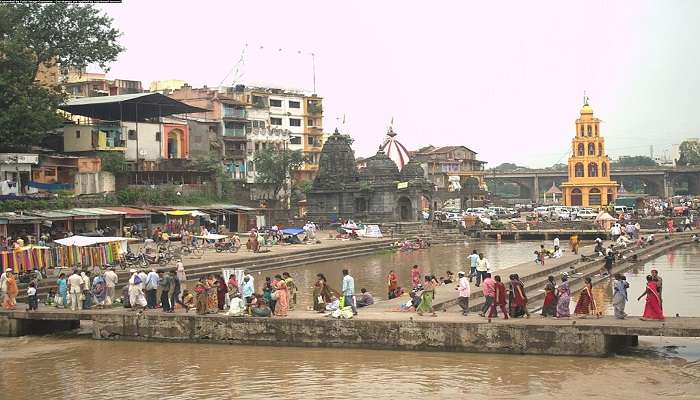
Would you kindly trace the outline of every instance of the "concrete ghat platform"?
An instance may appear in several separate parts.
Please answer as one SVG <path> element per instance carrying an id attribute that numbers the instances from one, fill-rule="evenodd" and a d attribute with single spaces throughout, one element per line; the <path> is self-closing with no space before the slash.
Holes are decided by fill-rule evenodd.
<path id="1" fill-rule="evenodd" d="M 74 313 L 68 311 L 4 312 L 0 314 L 0 335 L 11 336 L 78 327 L 80 319 L 92 321 L 93 338 L 101 340 L 142 340 L 198 342 L 232 344 L 379 349 L 557 355 L 602 356 L 628 345 L 635 345 L 639 336 L 700 337 L 700 318 L 670 318 L 665 322 L 643 321 L 636 318 L 617 320 L 611 317 L 596 319 L 548 319 L 540 318 L 488 321 L 475 316 L 465 317 L 455 313 L 439 313 L 438 317 L 421 317 L 408 313 L 362 314 L 357 319 L 339 320 L 319 316 L 312 312 L 297 312 L 286 318 L 229 317 L 222 315 L 167 314 L 159 312 L 141 313 L 109 310 Z"/>

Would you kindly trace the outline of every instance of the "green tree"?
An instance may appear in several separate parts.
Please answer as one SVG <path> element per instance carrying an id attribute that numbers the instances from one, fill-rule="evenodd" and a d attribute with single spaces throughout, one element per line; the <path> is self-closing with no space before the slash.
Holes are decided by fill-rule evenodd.
<path id="1" fill-rule="evenodd" d="M 104 171 L 110 172 L 116 175 L 123 173 L 127 170 L 127 163 L 123 152 L 99 152 L 98 156 L 101 160 L 101 169 Z"/>
<path id="2" fill-rule="evenodd" d="M 272 190 L 272 196 L 275 200 L 282 190 L 287 188 L 292 173 L 300 168 L 304 162 L 304 158 L 301 151 L 283 150 L 279 150 L 268 148 L 256 153 L 254 159 L 255 170 L 257 171 L 256 182 L 264 185 L 268 187 Z"/>
<path id="3" fill-rule="evenodd" d="M 628 156 L 620 157 L 619 161 L 613 164 L 614 166 L 627 167 L 636 167 L 653 166 L 657 166 L 657 163 L 651 158 L 647 156 L 643 156 Z"/>
<path id="4" fill-rule="evenodd" d="M 91 5 L 86 6 L 62 3 L 51 4 L 29 3 L 27 4 L 0 4 L 0 92 L 0 150 L 23 150 L 41 141 L 46 132 L 60 126 L 61 119 L 56 112 L 57 108 L 64 100 L 64 95 L 59 87 L 42 86 L 34 80 L 41 65 L 47 69 L 58 65 L 61 69 L 83 68 L 91 64 L 97 64 L 106 69 L 107 63 L 114 61 L 123 48 L 115 42 L 120 34 L 118 30 L 111 27 L 112 20 Z"/>
<path id="5" fill-rule="evenodd" d="M 695 166 L 700 165 L 700 143 L 696 141 L 685 141 L 680 144 L 679 149 L 679 159 L 677 160 L 677 164 L 683 166 Z"/>

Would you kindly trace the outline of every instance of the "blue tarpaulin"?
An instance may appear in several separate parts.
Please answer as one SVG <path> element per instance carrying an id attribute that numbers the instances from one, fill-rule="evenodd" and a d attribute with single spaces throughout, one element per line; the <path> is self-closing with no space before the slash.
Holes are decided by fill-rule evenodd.
<path id="1" fill-rule="evenodd" d="M 282 230 L 283 235 L 284 234 L 291 235 L 296 235 L 304 232 L 304 229 L 300 228 L 286 228 Z"/>
<path id="2" fill-rule="evenodd" d="M 42 183 L 33 181 L 27 182 L 27 186 L 42 190 L 54 191 L 63 190 L 72 190 L 74 186 L 73 184 L 51 183 Z"/>

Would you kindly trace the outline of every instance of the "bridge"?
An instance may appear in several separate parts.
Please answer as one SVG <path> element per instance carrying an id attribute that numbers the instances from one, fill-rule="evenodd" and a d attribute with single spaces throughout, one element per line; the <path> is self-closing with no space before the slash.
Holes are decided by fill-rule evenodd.
<path id="1" fill-rule="evenodd" d="M 626 167 L 611 169 L 611 178 L 619 183 L 624 184 L 625 180 L 638 179 L 642 181 L 646 194 L 667 198 L 673 196 L 677 187 L 683 185 L 687 186 L 690 195 L 700 195 L 700 167 Z M 542 198 L 542 194 L 554 184 L 558 186 L 568 179 L 567 171 L 537 170 L 531 170 L 507 172 L 492 170 L 486 172 L 484 177 L 488 184 L 497 182 L 506 183 L 514 183 L 518 185 L 521 191 L 520 198 L 529 199 L 536 202 Z"/>

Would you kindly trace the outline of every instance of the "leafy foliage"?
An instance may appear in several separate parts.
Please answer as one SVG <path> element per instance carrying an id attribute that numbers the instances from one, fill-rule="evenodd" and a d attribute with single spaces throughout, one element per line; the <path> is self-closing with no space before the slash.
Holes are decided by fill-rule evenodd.
<path id="1" fill-rule="evenodd" d="M 619 161 L 615 163 L 614 162 L 614 166 L 627 167 L 636 167 L 653 166 L 657 166 L 657 163 L 651 158 L 647 156 L 643 156 L 632 156 L 620 157 Z"/>
<path id="2" fill-rule="evenodd" d="M 0 4 L 0 92 L 0 150 L 25 150 L 32 145 L 40 143 L 46 132 L 60 126 L 61 119 L 55 111 L 65 98 L 59 87 L 43 86 L 35 80 L 41 64 L 47 69 L 58 65 L 63 69 L 71 67 L 82 68 L 95 63 L 106 69 L 106 64 L 115 60 L 123 48 L 115 42 L 120 32 L 111 26 L 112 20 L 91 5 L 86 6 L 62 3 L 48 4 L 40 3 Z"/>
<path id="3" fill-rule="evenodd" d="M 267 186 L 271 188 L 273 198 L 277 198 L 281 190 L 285 188 L 292 173 L 300 168 L 304 162 L 304 158 L 301 151 L 284 150 L 277 150 L 268 148 L 256 153 L 254 159 L 255 169 L 257 173 L 256 182 Z"/>
<path id="4" fill-rule="evenodd" d="M 695 166 L 700 165 L 700 143 L 693 141 L 685 141 L 680 144 L 679 149 L 680 156 L 676 164 L 683 166 Z"/>
<path id="5" fill-rule="evenodd" d="M 112 151 L 113 152 L 99 152 L 97 156 L 101 159 L 102 169 L 104 171 L 110 172 L 116 175 L 123 173 L 127 170 L 127 164 L 124 153 Z"/>

